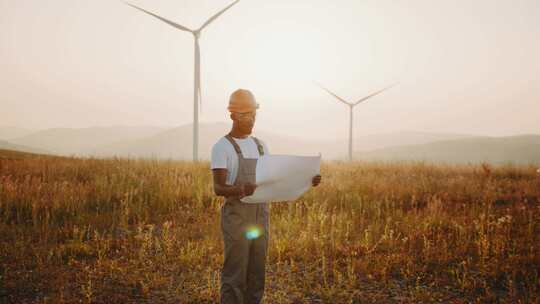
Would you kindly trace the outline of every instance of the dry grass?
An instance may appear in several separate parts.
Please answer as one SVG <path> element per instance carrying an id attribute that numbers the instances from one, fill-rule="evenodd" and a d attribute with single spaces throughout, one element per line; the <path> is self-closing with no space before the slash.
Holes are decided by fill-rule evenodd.
<path id="1" fill-rule="evenodd" d="M 271 209 L 271 235 L 267 277 L 266 303 L 477 303 L 492 302 L 515 303 L 536 303 L 540 301 L 540 178 L 533 167 L 447 166 L 422 163 L 325 163 L 322 168 L 323 182 L 294 203 L 274 203 Z M 108 160 L 12 156 L 0 158 L 0 303 L 217 303 L 219 291 L 219 271 L 222 260 L 219 210 L 223 199 L 213 196 L 209 163 L 194 164 L 187 162 L 112 159 Z"/>

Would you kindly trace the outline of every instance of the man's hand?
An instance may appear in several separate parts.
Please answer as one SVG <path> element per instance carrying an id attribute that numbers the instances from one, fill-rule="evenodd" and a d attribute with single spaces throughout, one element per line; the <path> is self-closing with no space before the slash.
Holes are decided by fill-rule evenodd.
<path id="1" fill-rule="evenodd" d="M 317 175 L 312 178 L 312 186 L 315 187 L 319 185 L 321 181 L 321 177 L 322 178 L 320 174 Z"/>
<path id="2" fill-rule="evenodd" d="M 246 183 L 242 185 L 241 184 L 242 193 L 240 196 L 240 198 L 242 198 L 246 196 L 250 196 L 253 195 L 254 192 L 257 187 L 257 185 L 250 183 Z"/>

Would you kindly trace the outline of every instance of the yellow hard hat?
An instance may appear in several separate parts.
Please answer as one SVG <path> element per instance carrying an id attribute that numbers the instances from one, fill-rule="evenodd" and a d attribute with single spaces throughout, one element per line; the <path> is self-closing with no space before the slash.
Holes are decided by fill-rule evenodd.
<path id="1" fill-rule="evenodd" d="M 228 109 L 230 112 L 243 113 L 252 112 L 259 108 L 259 104 L 257 103 L 253 94 L 248 90 L 242 89 L 238 89 L 232 93 L 229 100 L 229 104 Z"/>

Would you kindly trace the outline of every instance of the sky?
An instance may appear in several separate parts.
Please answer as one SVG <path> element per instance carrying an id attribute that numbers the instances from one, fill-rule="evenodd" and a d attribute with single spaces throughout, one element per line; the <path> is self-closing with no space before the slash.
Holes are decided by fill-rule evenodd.
<path id="1" fill-rule="evenodd" d="M 354 136 L 409 131 L 436 132 L 499 136 L 540 133 L 540 1 L 534 0 L 454 0 L 342 0 L 330 1 L 308 0 L 242 0 L 205 29 L 201 37 L 203 102 L 200 122 L 230 122 L 227 110 L 228 96 L 237 88 L 251 89 L 260 104 L 255 128 L 310 139 L 348 137 L 348 108 L 313 84 L 317 81 L 347 100 L 355 101 L 392 83 L 399 84 L 354 108 Z M 130 7 L 121 1 L 97 0 L 0 0 L 0 126 L 15 126 L 36 129 L 63 127 L 79 128 L 92 126 L 133 125 L 176 126 L 193 123 L 193 37 Z M 190 28 L 197 28 L 231 1 L 217 0 L 131 0 L 132 3 Z"/>

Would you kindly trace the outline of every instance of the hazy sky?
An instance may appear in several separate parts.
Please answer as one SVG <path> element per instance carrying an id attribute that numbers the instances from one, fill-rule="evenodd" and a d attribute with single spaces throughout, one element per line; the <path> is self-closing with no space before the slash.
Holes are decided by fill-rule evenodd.
<path id="1" fill-rule="evenodd" d="M 354 135 L 403 131 L 407 130 L 498 135 L 540 132 L 540 1 L 480 0 L 469 1 L 397 0 L 325 0 L 243 0 L 207 28 L 201 37 L 203 106 L 201 122 L 229 121 L 226 109 L 229 94 L 238 87 L 251 89 L 261 105 L 256 128 L 312 138 L 347 137 L 348 109 L 314 85 L 312 81 L 318 81 L 345 98 L 353 101 L 396 81 L 399 86 L 355 107 Z M 0 124 L 34 128 L 122 125 L 153 125 L 174 126 L 191 123 L 193 114 L 193 37 L 188 33 L 179 31 L 118 1 L 102 0 L 0 0 Z M 191 28 L 197 28 L 209 17 L 231 2 L 223 0 L 131 0 L 135 4 Z"/>

